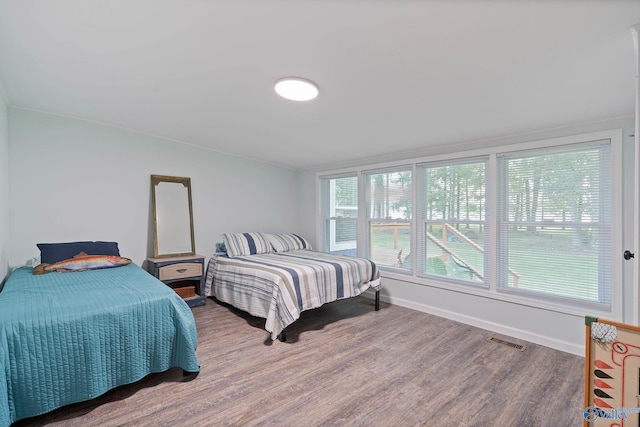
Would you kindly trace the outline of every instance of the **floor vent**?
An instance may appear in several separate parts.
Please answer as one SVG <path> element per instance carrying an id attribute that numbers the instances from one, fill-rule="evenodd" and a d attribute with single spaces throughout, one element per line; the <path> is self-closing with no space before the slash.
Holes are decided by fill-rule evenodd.
<path id="1" fill-rule="evenodd" d="M 523 351 L 526 349 L 526 346 L 503 340 L 495 337 L 492 337 L 488 339 L 488 340 L 496 343 L 511 347 L 518 350 Z"/>

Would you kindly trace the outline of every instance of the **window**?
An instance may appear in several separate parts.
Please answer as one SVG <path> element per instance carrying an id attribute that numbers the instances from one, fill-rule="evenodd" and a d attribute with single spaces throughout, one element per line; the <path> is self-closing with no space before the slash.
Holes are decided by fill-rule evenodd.
<path id="1" fill-rule="evenodd" d="M 485 266 L 488 260 L 488 251 L 485 246 L 487 227 L 486 219 L 485 182 L 486 159 L 458 162 L 441 162 L 419 165 L 418 170 L 421 180 L 419 200 L 420 212 L 420 233 L 418 237 L 418 251 L 421 263 L 421 271 L 426 274 L 485 285 L 489 278 Z"/>
<path id="2" fill-rule="evenodd" d="M 615 130 L 536 141 L 416 159 L 409 163 L 392 163 L 358 168 L 333 176 L 319 176 L 323 191 L 323 244 L 329 251 L 369 257 L 378 265 L 383 273 L 398 280 L 459 291 L 492 298 L 580 315 L 609 314 L 618 319 L 622 316 L 623 270 L 619 255 L 622 251 L 622 193 L 613 189 L 622 188 L 622 131 Z"/>
<path id="3" fill-rule="evenodd" d="M 501 214 L 499 226 L 499 276 L 498 285 L 500 290 L 546 297 L 551 297 L 592 304 L 608 309 L 611 303 L 611 146 L 607 141 L 599 144 L 504 155 L 499 157 L 499 166 L 501 193 Z"/>
<path id="4" fill-rule="evenodd" d="M 398 169 L 370 172 L 365 174 L 365 179 L 367 191 L 367 205 L 368 239 L 367 256 L 379 265 L 407 270 L 411 270 L 411 228 L 413 191 L 412 186 L 412 168 L 402 168 Z"/>
<path id="5" fill-rule="evenodd" d="M 323 178 L 322 185 L 325 239 L 325 245 L 328 252 L 333 253 L 357 256 L 358 192 L 358 183 L 357 176 L 344 176 L 340 177 L 331 177 Z"/>

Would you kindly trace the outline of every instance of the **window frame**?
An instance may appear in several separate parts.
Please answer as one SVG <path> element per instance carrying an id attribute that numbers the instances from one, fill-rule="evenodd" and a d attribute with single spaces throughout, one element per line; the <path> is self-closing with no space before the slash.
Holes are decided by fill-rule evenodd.
<path id="1" fill-rule="evenodd" d="M 366 234 L 363 237 L 362 253 L 364 257 L 371 258 L 370 248 L 372 244 L 371 239 L 371 225 L 372 219 L 370 213 L 371 204 L 370 195 L 371 192 L 369 176 L 378 174 L 409 171 L 411 174 L 411 205 L 415 207 L 415 164 L 402 163 L 393 166 L 381 168 L 368 169 L 361 172 L 362 194 L 364 205 L 362 211 L 363 218 L 362 227 Z M 409 243 L 410 256 L 415 260 L 415 212 L 411 211 L 411 217 L 408 221 L 410 234 Z M 393 267 L 385 265 L 378 265 L 383 269 L 394 272 L 401 275 L 411 275 L 415 272 L 415 268 L 405 269 L 401 267 Z M 377 219 L 377 221 L 386 222 L 391 220 Z M 412 266 L 416 264 L 412 262 Z"/>
<path id="2" fill-rule="evenodd" d="M 357 204 L 357 216 L 355 217 L 356 225 L 356 252 L 361 256 L 359 240 L 359 228 L 361 221 L 360 176 L 359 172 L 348 172 L 324 176 L 318 181 L 319 188 L 320 200 L 319 204 L 320 208 L 320 224 L 318 224 L 318 229 L 323 237 L 317 240 L 320 242 L 320 250 L 330 252 L 332 247 L 332 241 L 328 241 L 332 235 L 328 222 L 336 218 L 328 216 L 329 206 L 329 193 L 328 188 L 330 181 L 345 178 L 356 178 Z"/>
<path id="3" fill-rule="evenodd" d="M 487 156 L 485 200 L 486 206 L 487 224 L 490 229 L 487 246 L 492 255 L 487 263 L 490 280 L 488 287 L 468 286 L 455 282 L 440 279 L 434 276 L 424 277 L 418 274 L 419 268 L 415 268 L 409 273 L 395 271 L 384 267 L 379 268 L 384 278 L 474 295 L 578 316 L 589 316 L 606 315 L 615 320 L 622 320 L 623 296 L 623 261 L 622 256 L 623 248 L 622 163 L 623 136 L 621 128 L 520 142 L 490 147 L 465 149 L 458 147 L 459 151 L 443 153 L 441 147 L 437 150 L 432 150 L 435 154 L 401 160 L 342 168 L 338 170 L 317 172 L 316 177 L 318 182 L 324 177 L 333 175 L 354 173 L 358 175 L 359 200 L 358 255 L 364 256 L 362 249 L 367 239 L 368 230 L 364 223 L 364 173 L 404 166 L 413 168 L 413 206 L 417 206 L 417 182 L 416 169 L 419 164 L 435 162 L 464 161 L 471 158 Z M 498 156 L 515 152 L 591 142 L 609 139 L 611 147 L 611 252 L 609 258 L 611 265 L 611 310 L 604 310 L 584 304 L 579 305 L 558 300 L 547 300 L 500 291 L 497 284 L 498 270 L 498 218 L 497 214 L 498 176 Z M 413 266 L 417 266 L 417 213 L 412 214 L 412 228 L 411 249 Z M 321 228 L 317 228 L 319 247 L 323 247 Z M 319 222 L 323 221 L 318 213 Z"/>
<path id="4" fill-rule="evenodd" d="M 472 220 L 468 221 L 458 219 L 457 224 L 467 223 L 471 224 L 476 223 L 482 223 L 485 229 L 483 233 L 483 242 L 487 242 L 483 248 L 483 274 L 485 279 L 481 282 L 467 280 L 444 276 L 435 275 L 428 272 L 423 251 L 426 244 L 425 233 L 422 232 L 424 228 L 430 221 L 424 218 L 423 205 L 425 201 L 425 190 L 422 186 L 420 192 L 416 191 L 417 203 L 415 219 L 416 223 L 415 227 L 416 237 L 416 254 L 419 258 L 417 265 L 417 276 L 433 280 L 440 280 L 444 282 L 465 286 L 477 287 L 484 289 L 488 289 L 491 280 L 489 264 L 489 258 L 491 254 L 489 247 L 490 242 L 489 238 L 491 231 L 489 219 L 491 214 L 487 201 L 490 195 L 490 190 L 488 185 L 487 176 L 490 159 L 488 155 L 482 156 L 464 157 L 453 159 L 423 162 L 416 163 L 416 181 L 417 185 L 423 186 L 425 178 L 425 169 L 436 167 L 477 164 L 484 163 L 484 203 L 485 201 L 484 221 L 478 220 Z M 445 218 L 443 221 L 448 222 Z"/>
<path id="5" fill-rule="evenodd" d="M 611 238 L 602 240 L 606 247 L 607 242 L 613 246 L 613 194 L 614 190 L 613 181 L 613 145 L 611 141 L 607 144 L 604 140 L 594 140 L 581 143 L 567 144 L 560 146 L 541 148 L 497 155 L 497 179 L 500 193 L 496 202 L 500 213 L 497 217 L 498 226 L 496 230 L 501 240 L 505 240 L 504 230 L 515 224 L 523 226 L 549 227 L 554 228 L 562 227 L 593 228 L 610 232 Z M 609 148 L 610 164 L 604 169 L 608 169 L 609 175 L 602 176 L 598 182 L 599 187 L 598 192 L 599 199 L 598 206 L 609 208 L 604 215 L 604 221 L 594 222 L 520 220 L 518 221 L 503 217 L 508 214 L 508 196 L 509 188 L 507 182 L 509 178 L 505 174 L 506 162 L 513 159 L 536 158 L 549 154 L 553 155 L 567 153 L 577 154 L 581 152 L 595 149 L 599 150 L 605 145 Z M 496 254 L 500 272 L 500 276 L 496 278 L 497 291 L 501 293 L 519 294 L 531 298 L 554 301 L 565 301 L 569 305 L 579 305 L 600 311 L 609 312 L 606 308 L 607 303 L 583 300 L 565 295 L 555 295 L 544 293 L 536 294 L 536 290 L 525 290 L 509 285 L 506 273 L 509 267 L 508 244 L 499 247 L 500 253 Z M 599 293 L 613 293 L 614 286 L 611 282 L 611 288 L 603 290 L 599 281 L 598 285 Z M 607 264 L 607 260 L 598 255 L 598 264 Z M 606 253 L 605 248 L 599 245 L 598 253 Z M 612 272 L 609 272 L 609 281 L 612 282 Z M 610 191 L 603 191 L 606 187 L 610 187 Z M 504 266 L 500 267 L 500 263 L 508 263 Z M 604 160 L 600 159 L 601 167 Z M 599 152 L 601 159 L 603 153 Z M 610 301 L 609 306 L 614 302 Z"/>

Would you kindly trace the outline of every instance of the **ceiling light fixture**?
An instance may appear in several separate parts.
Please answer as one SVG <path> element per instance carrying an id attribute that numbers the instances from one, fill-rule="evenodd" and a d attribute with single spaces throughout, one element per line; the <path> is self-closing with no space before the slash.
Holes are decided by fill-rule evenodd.
<path id="1" fill-rule="evenodd" d="M 277 94 L 286 99 L 296 101 L 308 101 L 317 97 L 319 92 L 318 87 L 315 83 L 307 79 L 296 77 L 284 77 L 275 82 L 275 90 Z"/>

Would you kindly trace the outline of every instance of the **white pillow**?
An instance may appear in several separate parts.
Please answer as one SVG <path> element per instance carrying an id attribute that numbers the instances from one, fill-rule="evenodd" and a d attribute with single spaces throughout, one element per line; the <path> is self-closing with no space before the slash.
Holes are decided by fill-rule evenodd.
<path id="1" fill-rule="evenodd" d="M 273 252 L 271 245 L 263 233 L 257 232 L 250 232 L 248 233 L 223 233 L 222 238 L 226 248 L 227 254 L 230 258 L 235 257 Z"/>
<path id="2" fill-rule="evenodd" d="M 283 252 L 295 250 L 307 249 L 311 249 L 311 246 L 304 238 L 293 233 L 280 233 L 276 234 L 267 234 L 268 239 L 272 246 L 275 252 Z"/>

